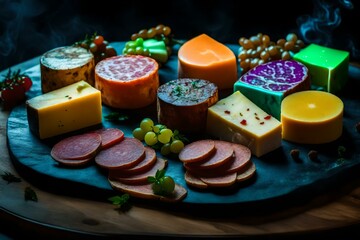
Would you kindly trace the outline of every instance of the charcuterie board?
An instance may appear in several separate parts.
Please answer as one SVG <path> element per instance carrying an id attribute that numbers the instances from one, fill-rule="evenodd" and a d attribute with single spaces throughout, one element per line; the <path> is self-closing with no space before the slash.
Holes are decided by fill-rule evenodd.
<path id="1" fill-rule="evenodd" d="M 289 203 L 293 203 L 311 198 L 320 193 L 339 186 L 350 178 L 355 177 L 360 167 L 360 133 L 356 131 L 355 125 L 360 121 L 360 100 L 355 91 L 360 86 L 360 79 L 350 79 L 347 90 L 339 95 L 343 101 L 345 106 L 343 124 L 344 124 L 343 135 L 336 141 L 328 144 L 314 145 L 306 145 L 294 144 L 286 141 L 282 141 L 282 147 L 260 158 L 253 156 L 252 159 L 256 166 L 256 176 L 250 180 L 230 189 L 222 190 L 199 190 L 188 187 L 185 182 L 183 164 L 175 159 L 169 158 L 167 174 L 172 176 L 177 183 L 188 189 L 187 197 L 179 204 L 189 204 L 199 206 L 266 206 L 280 201 Z M 29 131 L 25 104 L 15 108 L 10 114 L 7 127 L 8 147 L 13 163 L 20 173 L 29 179 L 52 189 L 64 190 L 86 196 L 104 193 L 104 195 L 117 194 L 112 189 L 107 179 L 107 173 L 103 171 L 93 164 L 84 168 L 72 169 L 59 166 L 50 156 L 51 146 L 64 136 L 44 140 L 40 140 Z M 113 127 L 120 128 L 127 136 L 132 137 L 131 132 L 139 123 L 142 118 L 149 117 L 156 119 L 156 106 L 152 105 L 143 109 L 127 111 L 116 109 L 112 109 L 104 105 L 102 127 Z M 175 52 L 166 64 L 159 71 L 161 84 L 177 78 L 177 58 Z M 27 71 L 33 81 L 34 85 L 29 93 L 28 98 L 41 94 L 40 85 L 40 66 L 35 66 Z M 108 114 L 115 111 L 128 115 L 128 120 L 113 122 L 103 118 Z M 290 151 L 295 148 L 300 150 L 300 160 L 295 160 L 291 157 Z M 338 149 L 341 145 L 346 148 L 346 158 L 339 160 Z M 312 150 L 316 150 L 319 157 L 315 160 L 309 159 L 307 155 Z M 125 43 L 115 43 L 114 46 L 120 53 Z M 238 45 L 227 45 L 236 53 Z M 195 139 L 200 136 L 188 136 Z"/>

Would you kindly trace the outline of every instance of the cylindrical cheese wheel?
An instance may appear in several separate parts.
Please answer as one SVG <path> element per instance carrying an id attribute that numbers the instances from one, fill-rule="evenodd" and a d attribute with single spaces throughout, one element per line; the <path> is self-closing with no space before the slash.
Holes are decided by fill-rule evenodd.
<path id="1" fill-rule="evenodd" d="M 126 109 L 133 109 L 147 106 L 156 101 L 156 96 L 159 85 L 158 65 L 156 61 L 151 58 L 139 55 L 121 55 L 102 60 L 95 66 L 95 87 L 101 91 L 102 95 L 102 102 L 110 107 Z"/>
<path id="2" fill-rule="evenodd" d="M 281 110 L 282 138 L 289 141 L 306 144 L 319 144 L 331 142 L 335 140 L 341 136 L 343 126 L 342 122 L 343 116 L 343 110 L 344 106 L 342 100 L 336 96 L 330 93 L 319 91 L 310 90 L 308 91 L 304 91 L 292 94 L 288 96 L 282 101 Z"/>
<path id="3" fill-rule="evenodd" d="M 189 79 L 185 78 L 170 81 L 160 86 L 158 90 L 157 110 L 158 116 L 158 122 L 164 124 L 169 128 L 178 130 L 185 133 L 192 133 L 201 132 L 205 130 L 208 108 L 218 101 L 218 90 L 217 86 L 209 81 L 200 79 Z"/>
<path id="4" fill-rule="evenodd" d="M 61 88 L 79 81 L 84 80 L 94 87 L 94 66 L 95 68 L 94 58 L 93 54 L 84 48 L 71 46 L 65 46 L 63 47 L 55 48 L 43 54 L 40 59 L 41 73 L 41 82 L 42 92 L 44 93 Z"/>

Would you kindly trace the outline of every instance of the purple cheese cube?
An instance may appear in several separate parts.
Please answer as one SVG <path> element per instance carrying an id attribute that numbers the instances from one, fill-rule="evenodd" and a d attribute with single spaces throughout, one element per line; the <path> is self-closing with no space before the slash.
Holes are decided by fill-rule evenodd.
<path id="1" fill-rule="evenodd" d="M 280 120 L 281 103 L 284 97 L 292 93 L 305 90 L 309 90 L 311 86 L 308 68 L 303 64 L 294 60 L 276 60 L 256 66 L 241 76 L 239 80 L 234 85 L 234 91 L 239 91 L 243 94 L 263 110 L 274 117 Z"/>

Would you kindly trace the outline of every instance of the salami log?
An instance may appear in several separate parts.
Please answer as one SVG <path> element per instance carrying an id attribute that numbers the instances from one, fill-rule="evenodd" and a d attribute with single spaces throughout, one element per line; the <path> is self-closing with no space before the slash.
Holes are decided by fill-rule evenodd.
<path id="1" fill-rule="evenodd" d="M 156 101 L 156 96 L 159 85 L 158 66 L 157 62 L 151 58 L 139 55 L 121 55 L 104 59 L 97 64 L 95 68 L 95 87 L 101 91 L 102 95 L 102 102 L 110 107 L 128 109 L 133 109 L 147 106 Z"/>
<path id="2" fill-rule="evenodd" d="M 141 141 L 134 138 L 125 138 L 124 140 L 117 144 L 111 147 L 101 151 L 99 153 L 95 158 L 95 162 L 101 167 L 108 169 L 121 169 L 130 168 L 134 166 L 139 162 L 145 157 L 145 148 Z"/>
<path id="3" fill-rule="evenodd" d="M 207 109 L 218 101 L 218 90 L 216 85 L 208 81 L 200 79 L 191 79 L 185 78 L 183 79 L 175 79 L 160 86 L 157 93 L 157 106 L 158 122 L 163 124 L 172 129 L 177 129 L 182 132 L 187 133 L 196 133 L 205 131 L 207 113 Z"/>
<path id="4" fill-rule="evenodd" d="M 81 160 L 90 158 L 94 157 L 97 153 L 101 146 L 101 135 L 97 133 L 85 133 L 83 134 L 75 135 L 64 139 L 55 144 L 52 148 L 51 152 L 51 156 L 56 160 L 61 160 L 63 159 L 72 160 L 76 159 Z"/>

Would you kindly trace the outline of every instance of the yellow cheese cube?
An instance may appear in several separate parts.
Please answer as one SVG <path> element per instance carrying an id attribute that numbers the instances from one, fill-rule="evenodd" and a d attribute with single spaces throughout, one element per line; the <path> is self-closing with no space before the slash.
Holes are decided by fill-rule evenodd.
<path id="1" fill-rule="evenodd" d="M 326 92 L 309 90 L 292 94 L 286 97 L 281 104 L 281 120 L 283 128 L 282 137 L 286 140 L 298 143 L 311 144 L 316 144 L 327 143 L 335 140 L 341 136 L 343 127 L 342 121 L 343 119 L 343 112 L 344 104 L 340 98 L 330 93 Z"/>
<path id="2" fill-rule="evenodd" d="M 219 101 L 208 109 L 207 122 L 207 131 L 210 135 L 215 136 L 223 140 L 239 143 L 244 145 L 250 148 L 253 154 L 259 157 L 276 149 L 281 146 L 281 123 L 276 119 L 262 110 L 242 94 L 238 90 L 231 95 Z"/>
<path id="3" fill-rule="evenodd" d="M 31 131 L 41 139 L 47 138 L 98 124 L 102 122 L 102 116 L 101 93 L 85 81 L 81 81 L 70 85 L 33 98 L 26 102 L 28 123 Z"/>

